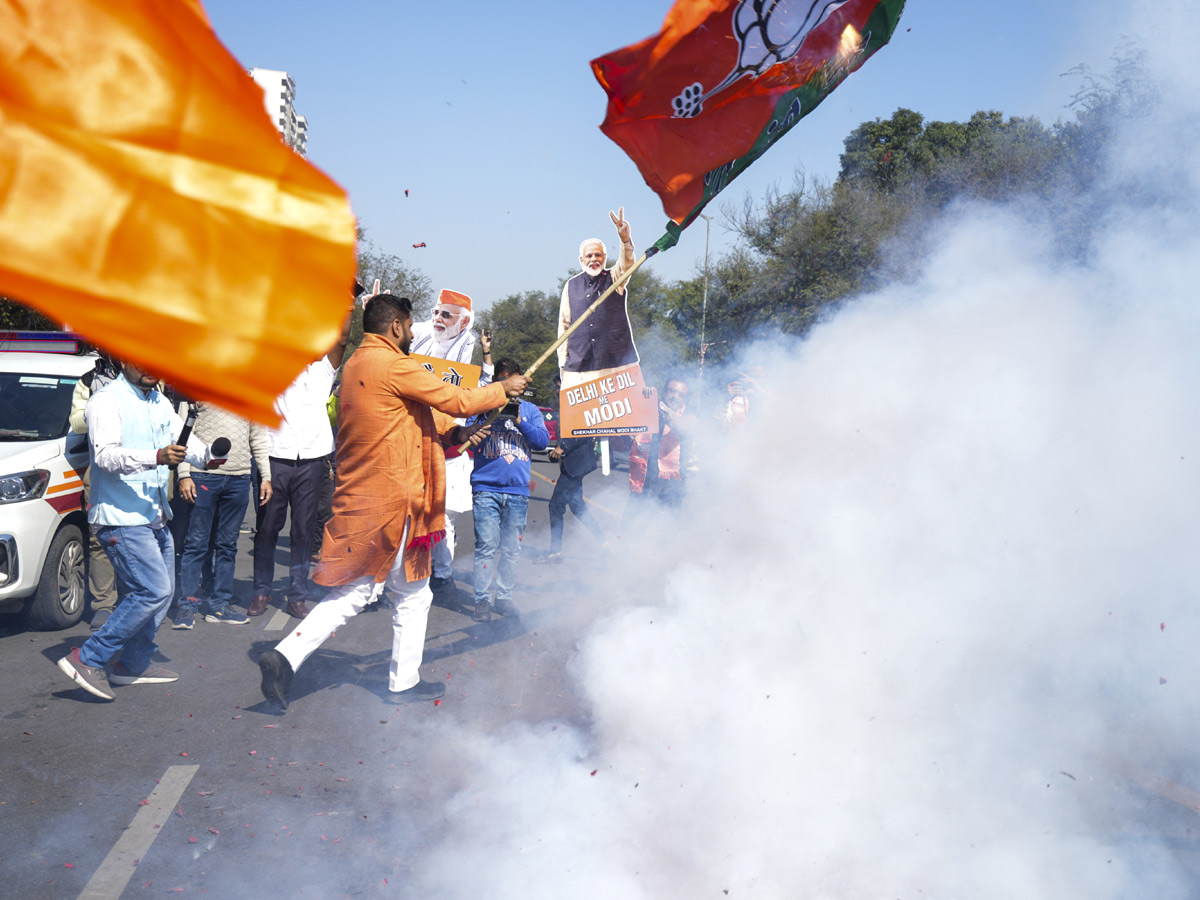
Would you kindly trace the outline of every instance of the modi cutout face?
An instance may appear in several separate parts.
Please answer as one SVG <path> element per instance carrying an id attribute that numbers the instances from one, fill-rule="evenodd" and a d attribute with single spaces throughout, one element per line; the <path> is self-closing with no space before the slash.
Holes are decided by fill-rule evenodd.
<path id="1" fill-rule="evenodd" d="M 432 323 L 435 339 L 441 341 L 450 340 L 460 335 L 467 323 L 467 313 L 461 306 L 439 303 L 434 308 L 432 316 Z"/>
<path id="2" fill-rule="evenodd" d="M 432 313 L 432 326 L 434 340 L 438 342 L 448 342 L 458 337 L 471 322 L 471 298 L 463 293 L 443 288 L 439 293 L 437 302 Z"/>
<path id="3" fill-rule="evenodd" d="M 580 250 L 580 263 L 584 271 L 591 277 L 595 277 L 605 270 L 606 252 L 603 243 L 597 240 L 589 240 L 582 244 Z"/>

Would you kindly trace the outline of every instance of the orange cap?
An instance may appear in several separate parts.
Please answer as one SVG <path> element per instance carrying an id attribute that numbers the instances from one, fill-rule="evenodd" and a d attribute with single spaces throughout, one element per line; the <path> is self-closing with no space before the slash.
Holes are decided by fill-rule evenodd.
<path id="1" fill-rule="evenodd" d="M 438 299 L 438 303 L 441 304 L 459 306 L 471 312 L 472 302 L 470 297 L 462 293 L 447 289 L 443 289 L 439 292 Z"/>

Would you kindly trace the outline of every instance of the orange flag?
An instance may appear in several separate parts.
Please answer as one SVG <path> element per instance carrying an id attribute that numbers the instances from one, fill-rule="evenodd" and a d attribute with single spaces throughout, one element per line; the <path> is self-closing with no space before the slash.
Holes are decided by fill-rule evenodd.
<path id="1" fill-rule="evenodd" d="M 199 0 L 20 0 L 0 3 L 0 293 L 37 308 L 120 356 L 135 361 L 192 396 L 206 398 L 259 421 L 274 422 L 273 401 L 303 367 L 326 351 L 340 333 L 355 272 L 355 224 L 347 198 L 336 184 L 284 145 L 265 110 L 261 90 L 214 35 Z"/>

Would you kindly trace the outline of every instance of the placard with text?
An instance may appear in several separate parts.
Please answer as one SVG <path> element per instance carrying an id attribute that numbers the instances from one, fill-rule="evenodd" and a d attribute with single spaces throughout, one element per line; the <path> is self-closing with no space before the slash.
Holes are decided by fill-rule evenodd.
<path id="1" fill-rule="evenodd" d="M 596 437 L 656 433 L 658 429 L 658 409 L 657 392 L 652 388 L 648 391 L 639 365 L 632 365 L 612 374 L 588 381 L 560 392 L 560 434 L 565 437 Z"/>
<path id="2" fill-rule="evenodd" d="M 481 367 L 470 364 L 457 362 L 419 354 L 410 354 L 411 358 L 419 363 L 428 371 L 438 377 L 444 382 L 463 388 L 472 388 L 478 386 L 482 371 Z"/>

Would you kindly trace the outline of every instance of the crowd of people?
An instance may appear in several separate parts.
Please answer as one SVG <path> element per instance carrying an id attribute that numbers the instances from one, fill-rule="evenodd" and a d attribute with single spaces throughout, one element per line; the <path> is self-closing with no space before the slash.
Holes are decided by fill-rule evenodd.
<path id="1" fill-rule="evenodd" d="M 102 358 L 77 385 L 71 427 L 88 435 L 92 461 L 86 476 L 92 544 L 89 556 L 90 636 L 57 663 L 66 676 L 94 696 L 114 700 L 112 685 L 171 683 L 179 675 L 155 661 L 157 632 L 173 608 L 173 629 L 190 631 L 198 620 L 238 627 L 274 606 L 276 544 L 290 519 L 289 567 L 281 605 L 297 626 L 259 659 L 264 697 L 286 708 L 293 675 L 340 625 L 367 609 L 384 603 L 392 609 L 393 637 L 388 687 L 399 700 L 433 700 L 445 693 L 443 684 L 423 681 L 419 673 L 433 592 L 452 590 L 456 525 L 468 510 L 474 523 L 473 619 L 519 615 L 513 595 L 529 501 L 532 453 L 549 448 L 549 433 L 538 407 L 523 398 L 530 380 L 514 358 L 491 359 L 492 335 L 482 331 L 478 385 L 465 386 L 435 375 L 422 357 L 469 364 L 476 346 L 471 297 L 444 289 L 429 322 L 414 324 L 411 300 L 376 291 L 362 306 L 363 341 L 345 361 L 350 319 L 335 345 L 300 374 L 275 402 L 281 423 L 273 429 L 249 422 L 215 405 L 178 398 L 135 364 Z M 672 377 L 664 384 L 657 434 L 637 436 L 630 450 L 631 510 L 652 502 L 673 510 L 682 503 L 689 428 L 686 381 Z M 550 503 L 550 548 L 541 561 L 561 564 L 565 512 L 569 508 L 606 549 L 605 531 L 587 509 L 583 481 L 597 466 L 595 439 L 563 437 L 548 454 L 561 468 Z M 596 297 L 598 282 L 613 283 L 602 242 L 594 239 L 581 244 L 582 284 L 564 290 L 564 324 L 579 312 L 575 297 Z M 234 576 L 238 539 L 254 503 L 253 586 L 244 614 L 234 600 Z M 623 361 L 606 351 L 601 333 L 590 332 L 586 357 L 563 355 L 564 374 Z M 634 251 L 624 216 L 611 214 L 622 243 L 622 266 Z M 627 324 L 622 293 L 613 322 Z M 312 583 L 326 590 L 312 607 Z"/>

